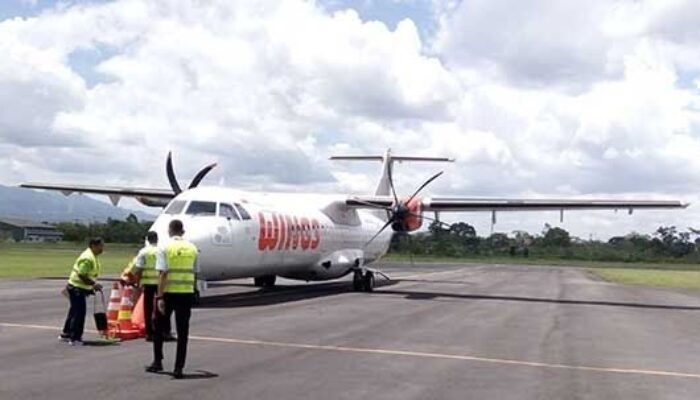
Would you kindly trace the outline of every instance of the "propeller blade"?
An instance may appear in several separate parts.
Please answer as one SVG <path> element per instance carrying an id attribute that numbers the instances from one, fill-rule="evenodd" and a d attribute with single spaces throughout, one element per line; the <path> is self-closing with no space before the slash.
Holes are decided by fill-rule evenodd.
<path id="1" fill-rule="evenodd" d="M 436 222 L 448 228 L 452 227 L 448 224 L 437 219 L 431 217 L 427 217 L 423 215 L 421 215 L 414 213 L 410 212 L 409 215 L 415 217 L 428 220 L 434 222 Z"/>
<path id="2" fill-rule="evenodd" d="M 172 160 L 172 152 L 169 152 L 167 157 L 166 164 L 166 171 L 169 182 L 173 191 L 176 195 L 182 192 L 182 190 L 177 181 L 173 167 Z"/>
<path id="3" fill-rule="evenodd" d="M 365 248 L 382 233 L 388 226 L 392 224 L 392 219 L 389 219 L 381 229 L 364 245 Z"/>
<path id="4" fill-rule="evenodd" d="M 443 171 L 440 171 L 440 172 L 436 174 L 429 179 L 420 186 L 415 192 L 406 202 L 406 204 L 410 203 L 417 194 L 433 181 L 443 174 Z"/>
<path id="5" fill-rule="evenodd" d="M 202 180 L 213 168 L 217 166 L 217 163 L 213 163 L 209 165 L 208 165 L 198 172 L 191 182 L 188 188 L 191 189 L 197 187 Z"/>
<path id="6" fill-rule="evenodd" d="M 362 204 L 373 208 L 382 209 L 390 211 L 393 209 L 391 207 L 383 206 L 369 202 L 364 201 L 354 198 L 351 200 L 354 201 L 360 204 Z"/>

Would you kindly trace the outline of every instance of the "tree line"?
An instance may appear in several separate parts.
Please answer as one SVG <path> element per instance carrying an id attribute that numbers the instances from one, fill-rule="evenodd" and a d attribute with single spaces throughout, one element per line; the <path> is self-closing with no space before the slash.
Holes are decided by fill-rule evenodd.
<path id="1" fill-rule="evenodd" d="M 534 234 L 519 230 L 508 233 L 497 232 L 485 237 L 479 236 L 473 226 L 465 222 L 458 222 L 450 225 L 436 221 L 430 224 L 428 231 L 410 234 L 395 234 L 390 245 L 390 253 L 445 257 L 526 257 L 600 261 L 621 261 L 625 262 L 658 261 L 700 262 L 700 230 L 679 231 L 675 226 L 660 227 L 650 235 L 633 232 L 623 236 L 615 236 L 606 241 L 592 240 L 584 240 L 573 236 L 563 228 L 546 224 L 540 233 Z M 95 222 L 87 224 L 78 222 L 65 222 L 56 224 L 56 228 L 64 234 L 64 240 L 85 243 L 89 238 L 98 236 L 111 243 L 142 243 L 152 221 L 139 221 L 135 215 L 131 214 L 124 220 L 109 219 L 105 222 Z"/>
<path id="2" fill-rule="evenodd" d="M 578 260 L 635 262 L 646 261 L 661 261 L 700 262 L 700 232 L 692 229 L 688 231 L 680 231 L 675 226 L 661 227 L 651 234 L 642 234 L 635 232 L 622 236 L 615 236 L 606 241 L 586 240 L 573 236 L 563 228 L 546 224 L 541 233 L 533 234 L 518 230 L 509 233 L 496 232 L 484 237 L 479 236 L 473 226 L 465 222 L 460 222 L 449 225 L 436 221 L 431 224 L 427 232 L 420 232 L 410 235 L 398 234 L 393 237 L 390 249 L 391 253 L 446 257 L 491 257 L 495 256 L 518 257 L 555 258 Z"/>
<path id="3" fill-rule="evenodd" d="M 131 214 L 124 220 L 109 219 L 105 222 L 93 222 L 88 224 L 77 222 L 63 222 L 55 225 L 56 229 L 64 234 L 63 241 L 86 242 L 93 237 L 102 237 L 106 242 L 113 243 L 143 243 L 146 234 L 153 221 L 139 221 L 135 214 Z"/>

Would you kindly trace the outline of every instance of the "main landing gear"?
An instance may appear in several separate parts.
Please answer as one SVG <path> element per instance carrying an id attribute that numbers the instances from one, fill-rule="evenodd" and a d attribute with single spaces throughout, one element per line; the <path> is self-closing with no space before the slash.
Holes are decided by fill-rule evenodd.
<path id="1" fill-rule="evenodd" d="M 375 277 L 373 272 L 368 270 L 364 271 L 360 269 L 354 271 L 353 276 L 353 291 L 359 291 L 372 292 L 375 286 Z"/>
<path id="2" fill-rule="evenodd" d="M 260 287 L 267 288 L 272 287 L 275 285 L 276 277 L 275 275 L 270 275 L 268 276 L 255 277 L 254 280 L 254 284 L 256 287 Z"/>

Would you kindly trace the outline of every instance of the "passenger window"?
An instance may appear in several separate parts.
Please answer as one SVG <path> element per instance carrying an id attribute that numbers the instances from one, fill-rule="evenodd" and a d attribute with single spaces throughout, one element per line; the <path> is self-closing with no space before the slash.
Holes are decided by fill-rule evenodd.
<path id="1" fill-rule="evenodd" d="M 181 200 L 177 200 L 170 203 L 170 204 L 163 213 L 171 215 L 180 214 L 184 208 L 186 202 Z"/>
<path id="2" fill-rule="evenodd" d="M 222 217 L 230 219 L 240 220 L 240 219 L 234 208 L 230 204 L 220 203 L 219 206 L 219 216 Z"/>
<path id="3" fill-rule="evenodd" d="M 216 215 L 216 203 L 214 202 L 192 201 L 187 209 L 186 214 L 190 215 L 201 216 L 212 216 Z"/>
<path id="4" fill-rule="evenodd" d="M 235 206 L 241 216 L 242 219 L 245 220 L 250 220 L 251 218 L 249 214 L 240 204 L 236 203 L 234 203 Z"/>

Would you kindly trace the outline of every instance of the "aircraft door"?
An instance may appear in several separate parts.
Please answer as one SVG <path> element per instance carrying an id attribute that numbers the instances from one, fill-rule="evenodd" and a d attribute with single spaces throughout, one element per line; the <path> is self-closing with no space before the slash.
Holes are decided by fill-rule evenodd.
<path id="1" fill-rule="evenodd" d="M 229 260 L 233 259 L 234 245 L 233 235 L 234 235 L 235 224 L 239 221 L 239 217 L 230 204 L 220 203 L 214 229 L 211 235 L 211 239 L 213 246 L 213 252 L 215 253 L 218 260 Z"/>

